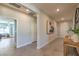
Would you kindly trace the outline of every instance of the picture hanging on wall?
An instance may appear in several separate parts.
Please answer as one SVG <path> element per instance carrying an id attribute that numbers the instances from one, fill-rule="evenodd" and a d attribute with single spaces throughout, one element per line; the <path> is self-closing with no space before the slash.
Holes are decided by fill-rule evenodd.
<path id="1" fill-rule="evenodd" d="M 74 23 L 75 26 L 73 27 L 78 28 L 79 28 L 79 8 L 76 8 L 75 19 L 75 25 Z"/>
<path id="2" fill-rule="evenodd" d="M 52 34 L 54 31 L 54 25 L 52 21 L 47 21 L 47 34 Z"/>

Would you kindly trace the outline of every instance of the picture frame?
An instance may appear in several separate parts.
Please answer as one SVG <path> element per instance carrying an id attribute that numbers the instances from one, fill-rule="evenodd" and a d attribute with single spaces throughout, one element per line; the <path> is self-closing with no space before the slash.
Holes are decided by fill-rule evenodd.
<path id="1" fill-rule="evenodd" d="M 74 28 L 78 28 L 79 26 L 79 8 L 76 8 L 75 19 L 75 21 Z"/>
<path id="2" fill-rule="evenodd" d="M 47 23 L 46 27 L 47 31 L 46 30 L 47 34 L 52 34 L 54 31 L 54 23 L 51 21 L 47 21 Z"/>

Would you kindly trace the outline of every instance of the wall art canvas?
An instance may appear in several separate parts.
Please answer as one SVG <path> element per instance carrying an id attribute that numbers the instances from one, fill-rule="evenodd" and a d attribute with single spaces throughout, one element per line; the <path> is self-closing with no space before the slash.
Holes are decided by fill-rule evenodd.
<path id="1" fill-rule="evenodd" d="M 47 21 L 47 34 L 52 34 L 54 31 L 54 25 L 52 21 Z"/>
<path id="2" fill-rule="evenodd" d="M 75 26 L 73 27 L 78 28 L 79 28 L 79 8 L 76 8 L 75 19 Z"/>

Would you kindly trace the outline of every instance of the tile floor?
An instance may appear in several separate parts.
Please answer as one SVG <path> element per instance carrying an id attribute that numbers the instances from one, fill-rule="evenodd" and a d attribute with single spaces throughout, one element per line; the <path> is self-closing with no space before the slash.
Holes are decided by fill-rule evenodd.
<path id="1" fill-rule="evenodd" d="M 5 39 L 1 39 L 0 42 L 0 54 L 1 56 L 8 55 L 12 55 L 14 53 L 15 45 L 14 44 L 15 42 L 13 38 L 9 38 Z"/>
<path id="2" fill-rule="evenodd" d="M 1 40 L 0 43 L 0 55 L 3 56 L 63 56 L 63 39 L 57 39 L 50 43 L 46 46 L 41 49 L 36 49 L 36 43 L 30 44 L 30 45 L 19 48 L 15 48 L 14 43 L 14 39 L 4 39 L 6 40 Z"/>

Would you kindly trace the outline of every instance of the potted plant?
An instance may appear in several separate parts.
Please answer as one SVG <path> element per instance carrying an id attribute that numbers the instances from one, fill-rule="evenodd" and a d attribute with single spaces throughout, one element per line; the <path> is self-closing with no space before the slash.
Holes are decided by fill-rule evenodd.
<path id="1" fill-rule="evenodd" d="M 73 33 L 71 37 L 71 40 L 74 42 L 79 42 L 79 28 L 73 28 L 75 29 L 71 29 L 71 30 Z"/>

